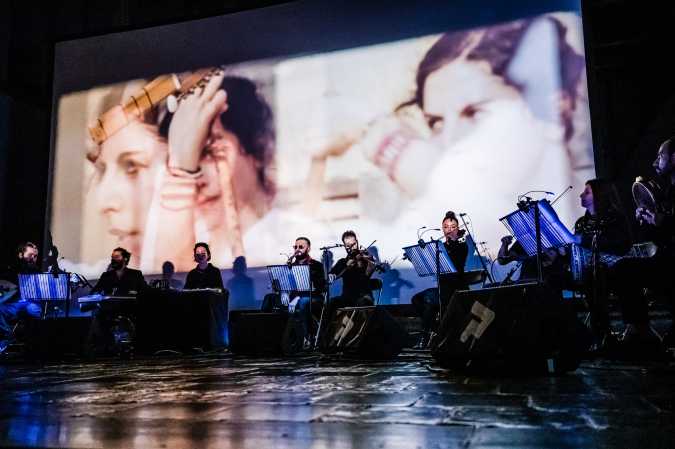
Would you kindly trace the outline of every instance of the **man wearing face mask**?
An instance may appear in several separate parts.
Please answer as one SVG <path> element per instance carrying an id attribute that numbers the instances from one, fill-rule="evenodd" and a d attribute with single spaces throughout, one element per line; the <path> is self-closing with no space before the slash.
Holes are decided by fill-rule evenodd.
<path id="1" fill-rule="evenodd" d="M 132 254 L 123 248 L 119 247 L 113 250 L 109 267 L 107 271 L 102 273 L 98 281 L 91 291 L 93 293 L 99 293 L 104 295 L 121 297 L 126 296 L 136 296 L 148 288 L 141 271 L 133 269 L 127 267 Z M 93 311 L 93 318 L 89 333 L 88 344 L 91 355 L 103 355 L 115 352 L 116 344 L 121 337 L 118 329 L 122 326 L 124 331 L 128 331 L 129 313 L 125 305 L 120 304 L 110 308 L 99 307 Z"/>
<path id="2" fill-rule="evenodd" d="M 37 265 L 38 255 L 38 247 L 29 241 L 20 245 L 17 249 L 17 258 L 13 266 L 8 268 L 4 274 L 0 275 L 0 279 L 7 281 L 0 284 L 0 299 L 0 354 L 5 350 L 12 333 L 12 326 L 22 317 L 28 317 L 39 318 L 41 313 L 41 309 L 40 305 L 20 298 L 17 289 L 19 274 L 30 274 L 42 272 Z"/>
<path id="3" fill-rule="evenodd" d="M 197 264 L 195 268 L 188 273 L 184 289 L 196 289 L 211 288 L 218 289 L 225 291 L 221 275 L 220 270 L 210 263 L 211 257 L 210 249 L 207 243 L 199 242 L 194 245 L 194 259 Z"/>
<path id="4" fill-rule="evenodd" d="M 101 293 L 106 295 L 121 296 L 134 296 L 147 287 L 141 271 L 129 268 L 127 266 L 132 255 L 124 248 L 119 247 L 114 249 L 111 255 L 111 260 L 108 271 L 103 273 L 92 290 L 92 293 Z"/>

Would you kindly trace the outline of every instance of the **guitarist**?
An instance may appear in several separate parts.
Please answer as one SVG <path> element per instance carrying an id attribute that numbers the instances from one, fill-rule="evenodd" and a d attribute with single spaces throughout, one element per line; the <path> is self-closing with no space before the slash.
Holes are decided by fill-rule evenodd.
<path id="1" fill-rule="evenodd" d="M 4 282 L 0 286 L 0 353 L 2 353 L 9 343 L 12 336 L 12 327 L 20 318 L 29 317 L 39 318 L 41 314 L 41 309 L 40 305 L 20 298 L 20 296 L 17 292 L 18 278 L 18 274 L 28 274 L 41 272 L 37 264 L 39 251 L 37 245 L 31 242 L 26 242 L 18 246 L 17 251 L 17 256 L 12 266 L 7 269 L 0 277 Z"/>

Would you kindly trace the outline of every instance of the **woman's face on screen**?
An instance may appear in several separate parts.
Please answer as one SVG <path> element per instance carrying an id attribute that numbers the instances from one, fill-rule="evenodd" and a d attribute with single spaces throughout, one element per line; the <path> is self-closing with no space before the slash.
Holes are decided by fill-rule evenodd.
<path id="1" fill-rule="evenodd" d="M 447 64 L 430 74 L 425 83 L 423 112 L 432 131 L 431 142 L 441 149 L 441 155 L 430 174 L 428 187 L 432 191 L 445 191 L 444 200 L 454 208 L 471 213 L 481 240 L 499 242 L 498 228 L 490 225 L 514 208 L 517 195 L 530 190 L 545 190 L 556 191 L 569 183 L 568 161 L 561 127 L 555 123 L 544 122 L 536 118 L 521 92 L 494 74 L 486 61 L 474 61 L 461 58 Z M 555 98 L 555 92 L 551 92 L 551 99 Z"/>
<path id="2" fill-rule="evenodd" d="M 156 174 L 166 159 L 167 152 L 166 143 L 158 137 L 157 127 L 134 121 L 107 139 L 101 146 L 99 155 L 94 163 L 95 171 L 92 187 L 96 204 L 100 213 L 104 216 L 107 226 L 107 232 L 117 238 L 119 245 L 129 249 L 133 254 L 139 254 L 141 246 L 144 228 L 153 193 Z"/>

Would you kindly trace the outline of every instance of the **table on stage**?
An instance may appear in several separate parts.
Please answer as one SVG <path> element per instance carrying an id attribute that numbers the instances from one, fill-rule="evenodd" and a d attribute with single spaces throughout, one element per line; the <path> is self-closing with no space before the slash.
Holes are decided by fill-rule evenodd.
<path id="1" fill-rule="evenodd" d="M 136 299 L 100 296 L 97 302 L 95 296 L 80 298 L 80 308 L 94 309 L 94 307 L 108 315 L 120 314 L 128 316 L 134 324 L 136 333 L 135 344 L 137 352 L 150 353 L 164 349 L 189 350 L 193 348 L 200 348 L 207 350 L 222 348 L 228 346 L 228 293 L 215 289 L 179 290 L 149 288 L 140 293 Z"/>

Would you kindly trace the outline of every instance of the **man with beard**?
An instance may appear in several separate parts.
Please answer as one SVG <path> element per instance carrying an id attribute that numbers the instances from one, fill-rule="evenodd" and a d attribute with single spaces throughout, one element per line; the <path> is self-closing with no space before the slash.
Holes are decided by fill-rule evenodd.
<path id="1" fill-rule="evenodd" d="M 313 327 L 312 310 L 318 315 L 323 303 L 323 295 L 326 289 L 325 275 L 323 264 L 310 256 L 311 244 L 310 240 L 306 237 L 298 237 L 295 241 L 293 247 L 293 253 L 287 263 L 289 266 L 298 265 L 308 265 L 312 290 L 311 292 L 290 292 L 289 298 L 292 302 L 297 297 L 297 301 L 294 308 L 294 317 L 300 323 L 302 335 L 306 338 L 314 331 Z M 262 307 L 263 311 L 281 310 L 284 308 L 279 294 L 273 293 L 265 296 Z"/>
<path id="2" fill-rule="evenodd" d="M 141 291 L 148 287 L 140 270 L 128 268 L 128 264 L 132 255 L 126 249 L 119 247 L 113 250 L 108 271 L 104 272 L 92 290 L 92 293 L 101 293 L 106 295 L 119 296 L 135 296 Z"/>
<path id="3" fill-rule="evenodd" d="M 323 295 L 326 289 L 325 275 L 323 264 L 310 256 L 311 243 L 308 237 L 298 237 L 295 241 L 293 247 L 293 253 L 287 261 L 287 266 L 308 265 L 312 292 L 290 292 L 288 296 L 291 305 L 295 301 L 294 306 L 290 307 L 292 314 L 285 331 L 282 344 L 287 352 L 291 353 L 311 347 L 310 336 L 316 331 L 311 313 L 320 314 L 324 299 Z M 283 304 L 279 291 L 265 296 L 261 309 L 264 313 L 275 311 L 285 312 L 289 309 Z"/>
<path id="4" fill-rule="evenodd" d="M 346 257 L 339 259 L 331 269 L 330 273 L 343 280 L 342 291 L 341 295 L 331 300 L 333 310 L 342 307 L 352 307 L 369 306 L 373 304 L 372 289 L 370 279 L 376 268 L 376 263 L 373 257 L 367 250 L 360 247 L 355 231 L 347 230 L 342 235 L 341 239 L 347 253 Z"/>
<path id="5" fill-rule="evenodd" d="M 42 272 L 37 266 L 38 254 L 38 248 L 34 243 L 26 242 L 17 247 L 17 258 L 13 266 L 8 269 L 0 278 L 7 281 L 1 285 L 0 296 L 0 353 L 4 352 L 11 339 L 13 325 L 20 319 L 26 317 L 40 318 L 41 308 L 39 304 L 20 298 L 20 295 L 15 291 L 18 284 L 18 274 L 30 274 Z"/>
<path id="6" fill-rule="evenodd" d="M 626 327 L 622 342 L 628 356 L 633 355 L 642 357 L 661 352 L 661 342 L 649 324 L 647 299 L 643 296 L 643 288 L 654 289 L 664 293 L 672 299 L 674 285 L 672 273 L 672 262 L 675 255 L 675 138 L 670 138 L 660 146 L 653 166 L 659 178 L 658 181 L 663 193 L 654 211 L 640 206 L 635 211 L 636 219 L 648 233 L 658 248 L 654 256 L 647 258 L 629 258 L 619 261 L 613 268 L 613 285 L 619 298 Z M 673 332 L 671 328 L 663 342 L 667 346 L 673 346 Z"/>

